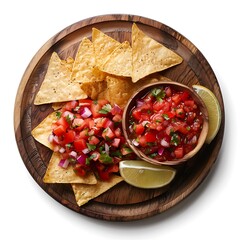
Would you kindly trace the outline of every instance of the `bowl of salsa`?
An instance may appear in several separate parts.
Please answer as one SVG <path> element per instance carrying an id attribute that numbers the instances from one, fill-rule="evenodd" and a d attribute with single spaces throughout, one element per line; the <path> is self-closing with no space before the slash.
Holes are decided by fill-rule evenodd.
<path id="1" fill-rule="evenodd" d="M 162 165 L 177 165 L 193 157 L 202 147 L 205 141 L 208 131 L 208 113 L 205 105 L 201 98 L 189 87 L 180 83 L 169 81 L 151 83 L 138 90 L 129 100 L 124 110 L 122 123 L 124 135 L 128 144 L 140 159 L 147 161 L 153 164 Z"/>

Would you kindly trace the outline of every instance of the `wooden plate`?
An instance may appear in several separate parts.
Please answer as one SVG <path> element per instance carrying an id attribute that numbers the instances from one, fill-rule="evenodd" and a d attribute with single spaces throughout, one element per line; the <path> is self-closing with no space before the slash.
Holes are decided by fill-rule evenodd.
<path id="1" fill-rule="evenodd" d="M 198 187 L 210 172 L 217 158 L 223 138 L 225 121 L 223 100 L 218 82 L 211 67 L 200 51 L 187 39 L 179 33 L 171 28 L 159 22 L 139 16 L 127 15 L 105 15 L 91 18 L 78 22 L 64 29 L 53 37 L 45 44 L 44 44 L 32 59 L 23 76 L 16 97 L 14 117 L 15 136 L 22 159 L 29 172 L 40 187 L 61 204 L 79 213 L 95 218 L 114 221 L 128 221 L 142 219 L 162 212 L 172 207 L 184 199 Z M 83 37 L 91 37 L 92 26 L 97 28 L 114 38 L 120 41 L 131 39 L 131 27 L 133 22 L 136 22 L 143 31 L 156 40 L 162 43 L 182 56 L 184 60 L 182 64 L 162 72 L 162 75 L 190 86 L 194 84 L 200 84 L 205 86 L 213 91 L 217 97 L 220 103 L 222 112 L 222 123 L 218 134 L 212 143 L 203 147 L 197 156 L 189 162 L 185 163 L 178 167 L 178 172 L 173 182 L 168 186 L 162 189 L 148 190 L 135 188 L 123 182 L 80 208 L 77 205 L 70 184 L 45 184 L 42 180 L 44 175 L 51 155 L 51 151 L 34 140 L 31 134 L 31 130 L 41 122 L 52 110 L 50 105 L 34 106 L 33 101 L 43 79 L 46 71 L 51 54 L 55 50 L 63 60 L 69 56 L 74 57 L 78 46 Z"/>

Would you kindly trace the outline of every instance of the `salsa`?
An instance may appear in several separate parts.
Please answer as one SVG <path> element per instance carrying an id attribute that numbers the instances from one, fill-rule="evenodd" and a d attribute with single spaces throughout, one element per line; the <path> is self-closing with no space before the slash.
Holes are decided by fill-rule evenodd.
<path id="1" fill-rule="evenodd" d="M 112 172 L 119 172 L 119 161 L 126 158 L 129 159 L 135 159 L 131 149 L 126 144 L 126 142 L 122 132 L 122 109 L 116 105 L 112 106 L 107 100 L 99 100 L 95 101 L 88 99 L 84 100 L 72 101 L 66 103 L 60 110 L 56 112 L 57 121 L 52 124 L 52 132 L 48 138 L 51 143 L 55 152 L 59 152 L 61 155 L 60 167 L 66 168 L 72 164 L 74 171 L 77 175 L 84 176 L 90 171 L 94 172 L 97 177 L 102 180 L 108 180 Z"/>
<path id="2" fill-rule="evenodd" d="M 195 101 L 187 91 L 179 91 L 173 88 L 175 87 L 169 85 L 169 86 L 154 88 L 151 90 L 141 98 L 136 100 L 135 106 L 133 108 L 130 113 L 130 121 L 129 130 L 131 143 L 147 156 L 158 161 L 164 161 L 182 158 L 186 154 L 195 148 L 197 144 L 199 136 L 201 132 L 203 124 L 203 115 Z"/>

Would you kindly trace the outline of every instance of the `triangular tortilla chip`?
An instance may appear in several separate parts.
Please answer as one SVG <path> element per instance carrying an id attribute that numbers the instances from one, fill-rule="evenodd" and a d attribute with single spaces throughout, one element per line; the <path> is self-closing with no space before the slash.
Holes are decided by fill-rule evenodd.
<path id="1" fill-rule="evenodd" d="M 31 133 L 35 140 L 42 144 L 50 149 L 54 149 L 53 148 L 51 144 L 48 140 L 49 135 L 52 133 L 52 123 L 57 120 L 56 113 L 57 112 L 53 112 L 47 116 L 40 124 L 33 129 Z"/>
<path id="2" fill-rule="evenodd" d="M 92 100 L 103 99 L 105 98 L 105 92 L 107 88 L 107 82 L 105 81 L 96 81 L 92 82 L 86 82 L 82 83 L 81 87 L 82 89 Z"/>
<path id="3" fill-rule="evenodd" d="M 136 82 L 140 79 L 152 73 L 161 71 L 181 63 L 183 59 L 178 55 L 158 42 L 148 36 L 138 28 L 135 22 L 132 26 L 132 69 L 132 82 Z"/>
<path id="4" fill-rule="evenodd" d="M 99 70 L 96 66 L 95 56 L 92 42 L 87 38 L 83 38 L 79 46 L 75 59 L 73 66 L 72 74 L 71 77 L 72 81 L 77 82 L 84 83 L 82 82 L 102 81 L 105 77 L 106 74 L 100 71 Z"/>
<path id="5" fill-rule="evenodd" d="M 97 66 L 101 68 L 101 67 L 107 60 L 110 56 L 110 55 L 117 47 L 121 45 L 121 43 L 119 42 L 95 28 L 92 28 L 92 39 L 94 50 Z"/>
<path id="6" fill-rule="evenodd" d="M 43 180 L 46 183 L 80 183 L 91 184 L 95 184 L 98 182 L 97 181 L 94 174 L 90 173 L 86 176 L 82 177 L 75 174 L 73 170 L 73 167 L 70 165 L 65 169 L 59 166 L 58 167 L 59 162 L 61 159 L 61 155 L 58 153 L 54 152 L 51 158 L 45 174 Z"/>
<path id="7" fill-rule="evenodd" d="M 56 52 L 54 52 L 51 57 L 47 71 L 47 72 L 40 88 L 34 100 L 34 104 L 38 105 L 47 103 L 69 101 L 79 99 L 83 99 L 87 97 L 80 87 L 80 83 L 70 81 L 71 73 L 68 63 L 63 62 L 61 60 Z"/>
<path id="8" fill-rule="evenodd" d="M 115 175 L 113 175 L 109 181 L 98 181 L 97 184 L 93 185 L 81 184 L 71 184 L 73 189 L 76 201 L 79 207 L 83 205 L 92 199 L 93 199 L 105 192 L 123 180 L 123 178 L 119 176 Z"/>
<path id="9" fill-rule="evenodd" d="M 107 61 L 101 66 L 100 65 L 100 70 L 101 70 L 110 74 L 116 75 L 119 76 L 131 77 L 132 73 L 132 49 L 129 42 L 127 41 L 125 41 L 114 50 L 111 54 Z"/>

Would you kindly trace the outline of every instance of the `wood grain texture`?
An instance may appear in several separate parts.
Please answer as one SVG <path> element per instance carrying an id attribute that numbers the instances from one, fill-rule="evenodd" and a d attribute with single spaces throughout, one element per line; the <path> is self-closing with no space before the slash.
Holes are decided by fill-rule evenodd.
<path id="1" fill-rule="evenodd" d="M 159 22 L 138 16 L 128 15 L 104 15 L 87 19 L 76 23 L 64 29 L 45 43 L 35 55 L 29 64 L 22 78 L 17 94 L 15 103 L 14 122 L 16 140 L 23 162 L 34 179 L 48 194 L 63 205 L 79 213 L 95 218 L 114 221 L 129 221 L 142 219 L 163 212 L 172 207 L 187 197 L 199 186 L 209 173 L 214 165 L 221 147 L 224 131 L 224 125 L 225 121 L 224 112 L 224 106 L 221 91 L 217 80 L 211 67 L 200 51 L 186 38 L 171 28 Z M 147 34 L 182 56 L 183 63 L 170 69 L 163 71 L 162 74 L 171 79 L 190 86 L 194 84 L 201 84 L 212 90 L 215 94 L 220 102 L 222 114 L 222 123 L 218 134 L 210 145 L 205 145 L 197 155 L 190 161 L 183 164 L 177 167 L 177 174 L 173 182 L 168 186 L 162 189 L 148 190 L 140 189 L 130 186 L 123 182 L 80 208 L 77 205 L 70 185 L 64 184 L 47 184 L 43 183 L 42 179 L 45 173 L 51 155 L 51 151 L 35 141 L 31 135 L 31 130 L 38 125 L 40 121 L 48 115 L 52 110 L 50 105 L 35 106 L 33 103 L 34 98 L 44 78 L 52 51 L 56 51 L 63 60 L 69 56 L 75 57 L 78 45 L 84 36 L 91 39 L 91 33 L 92 27 L 96 27 L 117 40 L 122 41 L 131 39 L 131 27 L 133 22 L 136 22 L 141 29 Z"/>

